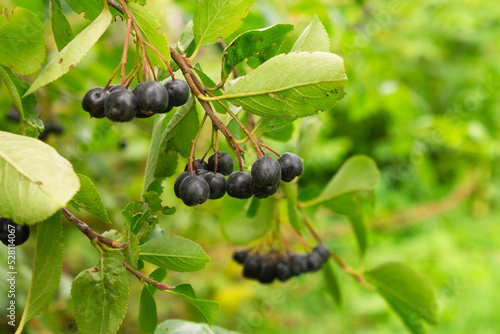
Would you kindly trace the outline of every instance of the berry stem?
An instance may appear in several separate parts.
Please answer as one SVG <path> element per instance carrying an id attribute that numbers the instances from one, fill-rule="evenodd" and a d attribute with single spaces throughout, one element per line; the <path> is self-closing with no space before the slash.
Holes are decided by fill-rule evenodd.
<path id="1" fill-rule="evenodd" d="M 174 73 L 169 63 L 163 55 L 155 48 L 149 43 L 146 41 L 144 40 L 140 41 L 150 48 L 156 53 L 157 53 L 167 66 L 170 74 L 172 78 L 172 80 L 176 80 L 175 79 Z"/>
<path id="2" fill-rule="evenodd" d="M 215 158 L 214 169 L 213 173 L 215 174 L 217 173 L 218 161 L 218 143 L 219 145 L 218 138 L 218 131 L 215 131 Z"/>
<path id="3" fill-rule="evenodd" d="M 324 244 L 323 240 L 315 230 L 311 222 L 307 216 L 299 206 L 298 209 L 298 210 L 304 223 L 309 231 L 319 244 Z"/>
<path id="4" fill-rule="evenodd" d="M 281 155 L 267 145 L 261 142 L 258 142 L 258 146 L 259 145 L 266 148 L 267 149 L 279 157 L 281 156 Z"/>
<path id="5" fill-rule="evenodd" d="M 122 262 L 123 266 L 130 272 L 136 276 L 139 280 L 148 282 L 160 290 L 171 290 L 175 288 L 176 287 L 169 286 L 158 282 L 150 278 L 138 271 L 134 269 L 131 265 L 124 261 Z"/>
<path id="6" fill-rule="evenodd" d="M 121 87 L 123 88 L 125 85 L 126 80 L 125 75 L 126 66 L 127 62 L 127 57 L 129 42 L 130 37 L 131 33 L 132 21 L 129 17 L 129 19 L 127 22 L 127 28 L 124 47 L 122 57 L 121 63 L 122 67 L 121 74 Z"/>
<path id="7" fill-rule="evenodd" d="M 293 227 L 288 224 L 287 224 L 282 221 L 279 222 L 286 227 L 294 236 L 299 242 L 303 247 L 306 250 L 308 250 L 312 248 L 311 246 L 307 244 L 307 243 L 297 232 Z"/>
<path id="8" fill-rule="evenodd" d="M 107 90 L 111 83 L 114 78 L 120 69 L 122 65 L 121 66 L 121 62 L 116 68 L 112 74 L 105 87 L 104 86 L 104 90 Z"/>
<path id="9" fill-rule="evenodd" d="M 204 124 L 207 118 L 207 114 L 205 113 L 202 120 L 196 135 L 192 142 L 192 146 L 190 155 L 189 160 L 188 170 L 189 174 L 193 175 L 193 164 L 196 146 Z M 195 164 L 194 163 L 194 168 L 196 173 L 198 173 L 197 165 Z"/>

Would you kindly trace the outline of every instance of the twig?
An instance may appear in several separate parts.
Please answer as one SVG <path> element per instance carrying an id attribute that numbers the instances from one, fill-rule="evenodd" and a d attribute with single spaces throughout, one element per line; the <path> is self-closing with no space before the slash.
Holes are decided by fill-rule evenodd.
<path id="1" fill-rule="evenodd" d="M 138 271 L 135 270 L 131 265 L 124 261 L 123 262 L 123 266 L 130 272 L 135 275 L 138 279 L 149 282 L 150 283 L 158 289 L 161 290 L 171 290 L 175 288 L 176 287 L 169 286 L 165 284 L 160 283 L 146 276 Z"/>
<path id="2" fill-rule="evenodd" d="M 301 208 L 298 208 L 298 210 L 305 224 L 309 231 L 317 241 L 321 244 L 323 244 L 323 242 L 321 238 L 317 232 L 314 229 L 309 219 L 305 214 Z"/>
<path id="3" fill-rule="evenodd" d="M 107 0 L 108 5 L 114 8 L 122 14 L 124 14 L 124 12 L 122 8 L 118 3 L 113 0 Z"/>
<path id="4" fill-rule="evenodd" d="M 258 142 L 258 145 L 263 147 L 267 149 L 279 157 L 282 156 L 270 147 L 267 145 L 261 142 Z"/>

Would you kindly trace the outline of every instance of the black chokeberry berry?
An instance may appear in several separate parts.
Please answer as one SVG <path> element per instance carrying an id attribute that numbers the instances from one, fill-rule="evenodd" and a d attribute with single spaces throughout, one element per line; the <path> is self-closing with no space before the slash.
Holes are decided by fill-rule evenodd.
<path id="1" fill-rule="evenodd" d="M 292 274 L 297 276 L 308 271 L 307 261 L 307 257 L 305 255 L 299 254 L 294 254 L 290 255 L 290 267 Z"/>
<path id="2" fill-rule="evenodd" d="M 179 194 L 181 199 L 185 205 L 190 206 L 194 206 L 206 202 L 208 198 L 210 193 L 210 189 L 208 184 L 202 176 L 189 175 L 180 183 Z"/>
<path id="3" fill-rule="evenodd" d="M 234 170 L 234 162 L 232 158 L 229 153 L 218 151 L 217 160 L 217 173 L 220 173 L 226 176 L 231 174 Z M 213 172 L 215 169 L 215 153 L 208 158 L 208 170 Z"/>
<path id="4" fill-rule="evenodd" d="M 138 87 L 136 86 L 133 91 L 137 99 L 138 103 L 139 110 L 144 111 L 162 112 L 168 106 L 169 96 L 167 91 L 164 85 L 156 81 L 145 82 Z"/>
<path id="5" fill-rule="evenodd" d="M 120 90 L 124 90 L 126 89 L 119 84 L 113 84 L 108 86 L 107 91 L 111 93 L 112 92 Z"/>
<path id="6" fill-rule="evenodd" d="M 103 118 L 105 115 L 105 103 L 106 99 L 109 95 L 109 92 L 104 90 L 102 87 L 97 87 L 88 91 L 85 95 L 82 101 L 82 107 L 85 111 L 89 112 L 90 116 L 96 118 Z"/>
<path id="7" fill-rule="evenodd" d="M 303 173 L 304 167 L 303 163 L 299 156 L 293 153 L 287 152 L 280 156 L 278 160 L 281 168 L 281 180 L 287 182 L 291 182 L 294 178 L 299 176 Z"/>
<path id="8" fill-rule="evenodd" d="M 174 192 L 176 197 L 181 198 L 180 195 L 180 185 L 183 180 L 190 175 L 188 172 L 181 172 L 183 173 L 179 174 L 174 183 Z"/>
<path id="9" fill-rule="evenodd" d="M 261 261 L 259 257 L 257 256 L 248 256 L 244 264 L 243 272 L 243 276 L 247 278 L 256 279 L 259 277 L 259 274 L 261 266 Z"/>
<path id="10" fill-rule="evenodd" d="M 226 191 L 226 181 L 225 176 L 219 173 L 215 174 L 212 172 L 206 172 L 208 173 L 204 175 L 204 178 L 207 182 L 210 188 L 210 192 L 209 199 L 217 199 L 221 198 L 225 195 Z"/>
<path id="11" fill-rule="evenodd" d="M 275 278 L 275 263 L 270 260 L 268 260 L 262 264 L 260 269 L 258 278 L 260 282 L 261 283 L 268 284 L 273 282 Z"/>
<path id="12" fill-rule="evenodd" d="M 106 100 L 105 105 L 105 116 L 112 121 L 119 122 L 127 122 L 132 120 L 136 115 L 138 108 L 137 100 L 133 93 L 129 90 L 117 90 L 109 94 Z"/>
<path id="13" fill-rule="evenodd" d="M 237 263 L 242 264 L 244 263 L 247 258 L 248 254 L 249 253 L 245 250 L 238 250 L 240 251 L 235 251 L 233 254 L 233 258 Z"/>
<path id="14" fill-rule="evenodd" d="M 280 182 L 274 185 L 268 186 L 257 186 L 253 181 L 252 184 L 252 192 L 255 197 L 261 199 L 266 198 L 276 193 L 279 188 L 280 184 Z"/>
<path id="15" fill-rule="evenodd" d="M 275 277 L 279 280 L 283 282 L 289 280 L 293 275 L 290 267 L 290 263 L 284 260 L 279 260 L 275 265 L 274 271 Z"/>
<path id="16" fill-rule="evenodd" d="M 314 253 L 318 254 L 322 261 L 322 262 L 326 262 L 330 257 L 330 253 L 328 249 L 323 245 L 318 245 L 313 249 L 313 253 Z"/>
<path id="17" fill-rule="evenodd" d="M 181 106 L 185 104 L 189 99 L 190 91 L 188 84 L 182 80 L 177 79 L 173 80 L 165 82 L 165 87 L 168 92 L 169 98 L 169 106 Z"/>
<path id="18" fill-rule="evenodd" d="M 30 230 L 29 226 L 25 224 L 21 225 L 14 223 L 12 219 L 1 217 L 0 220 L 0 239 L 2 243 L 8 246 L 18 246 L 22 244 L 27 241 L 30 235 Z"/>
<path id="19" fill-rule="evenodd" d="M 202 169 L 208 171 L 208 166 L 207 162 L 206 162 L 202 160 L 197 158 L 194 162 L 193 160 L 193 171 Z M 187 171 L 188 170 L 189 162 L 188 162 L 185 167 L 185 171 Z M 195 167 L 196 164 L 196 169 Z"/>
<path id="20" fill-rule="evenodd" d="M 226 188 L 227 194 L 231 197 L 242 199 L 246 199 L 252 197 L 252 178 L 251 174 L 245 171 L 238 171 L 231 173 L 227 179 Z"/>
<path id="21" fill-rule="evenodd" d="M 321 256 L 317 253 L 315 252 L 306 255 L 307 261 L 307 271 L 314 272 L 314 271 L 318 271 L 322 266 L 324 261 L 323 261 Z"/>
<path id="22" fill-rule="evenodd" d="M 252 178 L 254 182 L 257 186 L 267 186 L 274 185 L 281 180 L 281 169 L 280 165 L 277 160 L 270 156 L 262 156 L 256 160 L 252 166 L 251 171 Z"/>

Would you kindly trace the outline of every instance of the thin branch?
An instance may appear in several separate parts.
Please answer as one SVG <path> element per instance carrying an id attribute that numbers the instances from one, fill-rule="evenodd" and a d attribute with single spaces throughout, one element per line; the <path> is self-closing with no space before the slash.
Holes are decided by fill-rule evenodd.
<path id="1" fill-rule="evenodd" d="M 122 14 L 125 14 L 122 7 L 116 2 L 113 0 L 107 0 L 108 5 L 114 8 Z"/>
<path id="2" fill-rule="evenodd" d="M 171 290 L 175 288 L 176 287 L 169 286 L 165 284 L 160 283 L 146 276 L 138 271 L 135 270 L 131 265 L 124 261 L 123 260 L 123 265 L 127 270 L 133 274 L 140 280 L 146 281 L 150 283 L 158 289 L 161 290 Z"/>

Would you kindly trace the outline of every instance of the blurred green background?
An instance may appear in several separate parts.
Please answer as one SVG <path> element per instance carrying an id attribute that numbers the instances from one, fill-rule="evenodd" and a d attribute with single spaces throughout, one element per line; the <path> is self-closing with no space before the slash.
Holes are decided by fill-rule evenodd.
<path id="1" fill-rule="evenodd" d="M 285 41 L 282 52 L 287 52 L 316 13 L 331 36 L 331 51 L 343 57 L 348 78 L 347 95 L 331 112 L 295 122 L 292 138 L 287 143 L 265 138 L 266 143 L 281 152 L 294 150 L 305 159 L 305 174 L 300 178 L 299 189 L 302 193 L 315 193 L 331 178 L 342 163 L 352 154 L 367 154 L 377 162 L 382 175 L 375 208 L 366 210 L 371 245 L 364 263 L 359 262 L 354 238 L 347 219 L 321 210 L 315 214 L 315 223 L 328 245 L 351 266 L 370 268 L 388 260 L 403 262 L 422 274 L 435 288 L 439 310 L 439 327 L 429 329 L 429 333 L 498 333 L 500 326 L 496 303 L 500 296 L 500 214 L 499 177 L 500 71 L 500 3 L 484 0 L 396 1 L 257 0 L 240 28 L 227 42 L 241 32 L 281 23 L 292 23 L 297 27 Z M 378 295 L 361 287 L 350 276 L 338 271 L 344 298 L 344 308 L 337 308 L 325 291 L 321 275 L 312 273 L 288 282 L 264 286 L 241 278 L 241 268 L 230 260 L 235 246 L 223 238 L 217 219 L 224 200 L 188 209 L 172 194 L 173 179 L 166 179 L 163 204 L 178 206 L 177 214 L 160 219 L 166 235 L 182 235 L 200 243 L 212 259 L 205 270 L 190 274 L 174 273 L 166 279 L 168 284 L 190 282 L 200 297 L 221 302 L 221 312 L 217 325 L 245 333 L 405 333 L 403 324 Z M 65 131 L 59 135 L 52 134 L 45 140 L 71 161 L 78 173 L 86 174 L 95 182 L 117 228 L 122 225 L 121 211 L 128 201 L 139 200 L 153 119 L 137 119 L 127 124 L 113 124 L 105 120 L 90 119 L 80 106 L 84 92 L 95 86 L 104 86 L 120 59 L 125 31 L 124 25 L 119 19 L 77 67 L 64 77 L 38 91 L 38 107 L 45 124 L 61 124 Z M 98 256 L 86 238 L 65 220 L 63 277 L 53 304 L 26 329 L 26 333 L 76 333 L 69 292 L 71 281 L 80 271 L 95 265 Z M 192 17 L 195 1 L 148 0 L 148 6 L 157 16 L 170 43 L 175 43 L 184 26 Z M 156 294 L 160 321 L 173 318 L 201 321 L 201 317 L 193 307 L 173 296 Z M 48 54 L 46 62 L 54 57 L 56 48 L 50 31 L 47 0 L 0 0 L 0 7 L 23 6 L 36 12 L 45 24 Z M 215 46 L 202 49 L 196 60 L 215 81 L 219 79 L 221 50 Z M 139 333 L 137 318 L 140 283 L 132 279 L 130 305 L 120 333 Z M 18 254 L 18 291 L 28 290 L 33 243 L 27 243 Z M 0 130 L 18 132 L 18 124 L 8 118 L 13 106 L 4 84 L 0 88 Z M 75 33 L 81 31 L 88 22 L 64 6 Z M 109 228 L 82 211 L 78 216 L 100 233 Z M 207 127 L 199 151 L 203 152 L 209 145 L 210 132 Z M 21 294 L 17 300 L 23 305 L 25 297 Z M 6 261 L 1 260 L 0 267 L 5 271 Z"/>

